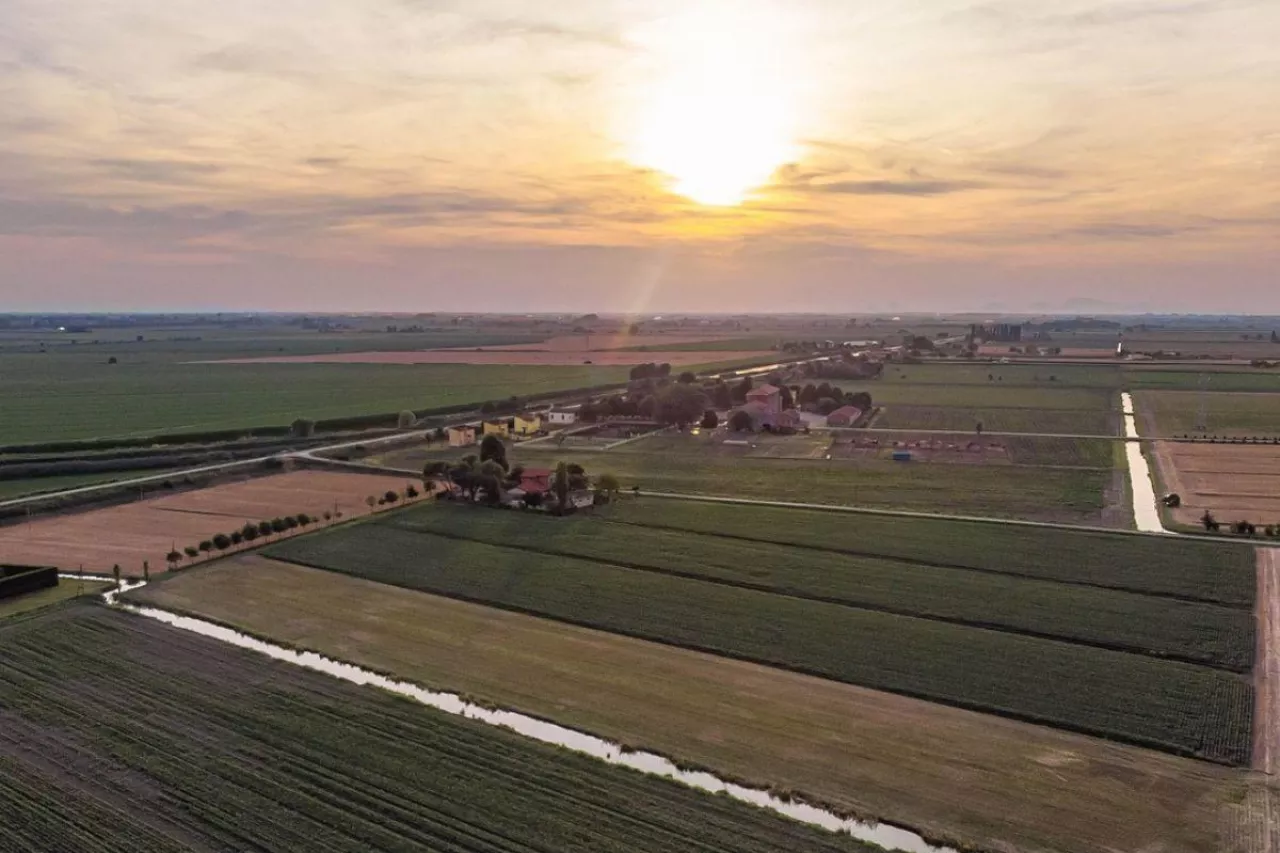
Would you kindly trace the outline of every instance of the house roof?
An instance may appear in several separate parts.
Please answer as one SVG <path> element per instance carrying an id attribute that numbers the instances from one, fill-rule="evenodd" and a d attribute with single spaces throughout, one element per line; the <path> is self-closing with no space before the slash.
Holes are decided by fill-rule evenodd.
<path id="1" fill-rule="evenodd" d="M 754 396 L 770 396 L 781 393 L 781 389 L 770 384 L 764 384 L 748 392 L 746 396 L 750 398 Z"/>
<path id="2" fill-rule="evenodd" d="M 506 427 L 509 425 L 507 420 L 494 420 L 486 420 L 485 423 L 489 425 L 499 426 Z"/>
<path id="3" fill-rule="evenodd" d="M 535 492 L 542 493 L 549 490 L 552 473 L 551 469 L 527 469 L 522 473 L 519 488 L 528 493 Z"/>
<path id="4" fill-rule="evenodd" d="M 524 412 L 516 416 L 520 419 L 527 421 L 537 420 L 541 418 L 541 413 L 537 412 Z"/>
<path id="5" fill-rule="evenodd" d="M 828 415 L 828 419 L 833 417 L 848 418 L 851 420 L 855 420 L 861 416 L 862 410 L 855 406 L 843 406 L 833 411 Z"/>
<path id="6" fill-rule="evenodd" d="M 451 432 L 457 432 L 468 431 L 475 432 L 476 427 L 472 425 L 463 425 L 461 426 L 450 426 L 446 429 Z"/>

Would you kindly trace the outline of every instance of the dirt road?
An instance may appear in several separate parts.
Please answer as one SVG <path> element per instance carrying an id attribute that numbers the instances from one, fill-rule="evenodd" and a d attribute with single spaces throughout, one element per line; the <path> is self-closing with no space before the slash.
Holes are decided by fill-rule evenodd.
<path id="1" fill-rule="evenodd" d="M 1258 652 L 1255 674 L 1254 754 L 1253 769 L 1275 775 L 1280 757 L 1280 548 L 1258 548 L 1257 638 Z"/>

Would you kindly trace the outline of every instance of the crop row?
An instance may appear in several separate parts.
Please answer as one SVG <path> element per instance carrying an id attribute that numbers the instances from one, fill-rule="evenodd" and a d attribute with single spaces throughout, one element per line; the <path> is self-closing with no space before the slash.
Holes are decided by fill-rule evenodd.
<path id="1" fill-rule="evenodd" d="M 826 834 L 747 806 L 524 739 L 520 736 L 281 664 L 205 639 L 88 604 L 14 624 L 0 632 L 7 653 L 0 662 L 0 702 L 7 710 L 6 728 L 0 729 L 0 791 L 6 794 L 6 834 L 0 848 L 101 851 L 217 849 L 503 853 L 510 851 L 852 851 L 865 849 L 847 837 Z"/>
<path id="2" fill-rule="evenodd" d="M 1004 572 L 1018 575 L 1220 603 L 1251 609 L 1255 598 L 1255 571 L 1251 549 L 1215 543 L 987 523 L 737 505 L 691 504 L 678 501 L 650 500 L 629 503 L 612 516 L 622 522 L 662 528 L 913 561 L 935 565 Z"/>
<path id="3" fill-rule="evenodd" d="M 1246 611 L 1217 605 L 1021 577 L 846 554 L 819 554 L 782 545 L 740 541 L 690 532 L 609 523 L 593 518 L 556 519 L 448 506 L 430 506 L 408 513 L 381 516 L 379 525 L 507 546 L 525 551 L 573 557 L 890 612 L 946 620 L 1208 664 L 1241 672 L 1251 667 L 1255 644 L 1252 615 Z"/>
<path id="4" fill-rule="evenodd" d="M 1219 734 L 1205 749 L 1204 727 L 1219 719 L 1248 719 L 1248 711 L 1224 713 L 1214 705 L 1222 680 L 1234 681 L 1237 676 L 1204 667 L 1044 639 L 797 598 L 762 591 L 381 526 L 368 524 L 277 544 L 266 553 L 285 560 L 679 646 L 760 662 L 837 680 L 1041 722 L 1230 763 L 1247 762 L 1250 736 L 1247 724 Z"/>

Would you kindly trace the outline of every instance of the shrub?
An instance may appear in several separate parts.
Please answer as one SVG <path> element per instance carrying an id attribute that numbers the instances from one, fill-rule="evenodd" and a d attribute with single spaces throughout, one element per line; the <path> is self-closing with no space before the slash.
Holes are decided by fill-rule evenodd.
<path id="1" fill-rule="evenodd" d="M 419 496 L 420 492 L 414 485 L 411 484 L 406 487 L 405 494 L 407 498 L 415 498 Z"/>
<path id="2" fill-rule="evenodd" d="M 290 432 L 296 437 L 309 437 L 314 435 L 316 425 L 315 421 L 307 418 L 297 418 L 291 425 Z"/>
<path id="3" fill-rule="evenodd" d="M 183 554 L 175 549 L 169 552 L 166 556 L 167 563 L 175 564 L 181 560 L 183 556 Z"/>
<path id="4" fill-rule="evenodd" d="M 273 532 L 278 533 L 282 532 L 287 529 L 285 521 L 281 518 L 278 517 L 270 521 L 270 528 Z"/>
<path id="5" fill-rule="evenodd" d="M 214 549 L 213 542 L 210 540 L 202 540 L 198 546 L 198 550 L 201 552 L 207 553 Z"/>
<path id="6" fill-rule="evenodd" d="M 254 542 L 260 533 L 259 528 L 257 525 L 250 523 L 246 523 L 241 532 L 243 539 L 248 542 Z"/>
<path id="7" fill-rule="evenodd" d="M 230 540 L 233 545 L 238 545 L 243 543 L 244 539 L 243 532 L 240 530 L 235 530 L 230 535 Z"/>
<path id="8" fill-rule="evenodd" d="M 388 490 L 383 497 L 383 499 L 386 503 L 391 504 L 395 503 L 399 500 L 399 496 L 394 490 Z"/>
<path id="9" fill-rule="evenodd" d="M 185 553 L 188 558 L 194 558 L 199 555 L 199 551 L 196 547 L 192 546 L 187 546 L 183 549 Z"/>
<path id="10" fill-rule="evenodd" d="M 1232 526 L 1233 531 L 1240 535 L 1253 536 L 1256 532 L 1256 526 L 1247 520 L 1240 520 Z"/>
<path id="11" fill-rule="evenodd" d="M 299 513 L 296 517 L 297 523 L 302 526 L 306 526 L 312 523 L 314 519 L 305 513 Z"/>
<path id="12" fill-rule="evenodd" d="M 220 533 L 214 536 L 212 543 L 215 548 L 220 551 L 225 550 L 231 546 L 232 540 L 225 534 Z"/>
<path id="13" fill-rule="evenodd" d="M 260 534 L 265 537 L 270 535 L 276 531 L 272 523 L 268 521 L 260 521 L 257 526 Z"/>
<path id="14" fill-rule="evenodd" d="M 294 516 L 288 516 L 282 519 L 285 528 L 291 530 L 299 527 L 299 520 Z"/>
<path id="15" fill-rule="evenodd" d="M 328 511 L 323 513 L 323 520 L 328 521 L 332 519 L 332 513 Z"/>

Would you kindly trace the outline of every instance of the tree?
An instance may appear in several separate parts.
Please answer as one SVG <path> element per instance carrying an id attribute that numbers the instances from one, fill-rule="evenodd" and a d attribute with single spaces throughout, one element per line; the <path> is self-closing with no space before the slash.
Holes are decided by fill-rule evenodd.
<path id="1" fill-rule="evenodd" d="M 731 393 L 734 403 L 742 403 L 746 401 L 747 394 L 752 390 L 753 386 L 750 376 L 745 376 L 737 385 L 733 386 Z"/>
<path id="2" fill-rule="evenodd" d="M 213 542 L 210 540 L 203 540 L 198 545 L 198 550 L 203 553 L 207 553 L 214 549 Z"/>
<path id="3" fill-rule="evenodd" d="M 781 405 L 784 410 L 796 408 L 794 396 L 791 388 L 785 385 L 780 385 L 780 397 Z"/>
<path id="4" fill-rule="evenodd" d="M 603 494 L 609 499 L 615 498 L 620 489 L 620 482 L 617 476 L 612 473 L 607 472 L 600 474 L 597 478 L 597 491 Z"/>
<path id="5" fill-rule="evenodd" d="M 314 420 L 306 418 L 299 418 L 294 420 L 291 426 L 291 434 L 296 437 L 309 437 L 314 435 L 316 425 Z"/>
<path id="6" fill-rule="evenodd" d="M 405 498 L 410 499 L 417 498 L 420 494 L 419 490 L 414 485 L 410 484 L 406 486 L 405 493 Z"/>
<path id="7" fill-rule="evenodd" d="M 400 429 L 408 429 L 413 427 L 416 422 L 416 417 L 412 411 L 404 410 L 399 413 L 396 426 Z"/>
<path id="8" fill-rule="evenodd" d="M 560 462 L 554 470 L 551 483 L 551 490 L 557 499 L 557 514 L 563 514 L 568 504 L 568 497 L 570 490 L 570 483 L 567 463 Z"/>
<path id="9" fill-rule="evenodd" d="M 377 498 L 372 495 L 368 495 L 365 500 L 366 505 L 372 510 L 376 505 L 377 503 Z"/>
<path id="10" fill-rule="evenodd" d="M 176 564 L 182 559 L 182 553 L 176 550 L 176 547 L 166 555 L 166 559 L 172 569 L 176 568 Z"/>
<path id="11" fill-rule="evenodd" d="M 873 403 L 871 395 L 865 391 L 859 391 L 848 395 L 846 398 L 848 404 L 857 408 L 864 412 L 870 411 Z"/>
<path id="12" fill-rule="evenodd" d="M 828 415 L 841 407 L 840 401 L 832 397 L 824 397 L 819 399 L 816 405 L 819 413 L 824 415 Z"/>
<path id="13" fill-rule="evenodd" d="M 690 371 L 684 371 L 678 377 L 677 381 L 682 384 L 694 384 L 697 380 L 696 374 Z"/>
<path id="14" fill-rule="evenodd" d="M 284 519 L 277 517 L 270 522 L 271 530 L 275 533 L 281 533 L 288 529 Z"/>
<path id="15" fill-rule="evenodd" d="M 712 401 L 717 409 L 726 410 L 732 408 L 733 404 L 732 393 L 729 387 L 723 381 L 719 381 L 713 386 L 712 393 Z"/>
<path id="16" fill-rule="evenodd" d="M 798 401 L 801 405 L 809 405 L 817 402 L 819 398 L 816 386 L 811 382 L 802 387 L 797 397 Z"/>
<path id="17" fill-rule="evenodd" d="M 117 587 L 119 587 L 121 583 L 121 570 L 119 564 L 115 564 L 113 567 L 113 575 L 114 581 Z"/>
<path id="18" fill-rule="evenodd" d="M 257 526 L 260 535 L 264 537 L 269 537 L 274 531 L 271 522 L 263 520 L 259 522 Z"/>
<path id="19" fill-rule="evenodd" d="M 213 537 L 212 543 L 215 548 L 220 551 L 224 551 L 231 547 L 231 539 L 225 534 L 220 533 Z"/>
<path id="20" fill-rule="evenodd" d="M 108 365 L 114 365 L 118 363 L 117 357 L 111 356 L 108 360 Z"/>
<path id="21" fill-rule="evenodd" d="M 751 416 L 746 411 L 740 410 L 734 413 L 730 418 L 728 424 L 731 431 L 738 432 L 748 432 L 753 430 L 753 422 Z"/>
<path id="22" fill-rule="evenodd" d="M 543 502 L 543 492 L 528 492 L 523 499 L 525 506 L 531 508 L 537 508 L 541 506 Z"/>
<path id="23" fill-rule="evenodd" d="M 299 513 L 296 517 L 299 525 L 304 526 L 310 525 L 315 520 L 308 513 Z"/>
<path id="24" fill-rule="evenodd" d="M 983 432 L 983 421 L 978 421 L 975 426 L 975 431 L 978 436 L 981 436 Z"/>
<path id="25" fill-rule="evenodd" d="M 480 462 L 495 461 L 505 472 L 509 467 L 506 445 L 498 436 L 490 434 L 484 436 L 480 444 Z"/>
<path id="26" fill-rule="evenodd" d="M 589 481 L 585 469 L 580 465 L 576 463 L 567 463 L 567 472 L 569 480 L 569 488 L 572 490 L 579 490 L 589 488 Z"/>
<path id="27" fill-rule="evenodd" d="M 699 386 L 676 384 L 660 389 L 655 398 L 653 417 L 662 423 L 684 426 L 697 422 L 703 415 L 711 402 Z"/>
<path id="28" fill-rule="evenodd" d="M 395 490 L 389 490 L 383 495 L 383 499 L 389 504 L 393 504 L 399 502 L 400 496 Z"/>
<path id="29" fill-rule="evenodd" d="M 719 424 L 719 418 L 716 412 L 709 408 L 704 414 L 700 422 L 700 426 L 704 429 L 712 430 L 717 428 Z"/>
<path id="30" fill-rule="evenodd" d="M 234 545 L 238 545 L 244 543 L 244 536 L 241 530 L 238 529 L 231 532 L 230 537 L 231 543 Z"/>
<path id="31" fill-rule="evenodd" d="M 198 556 L 200 552 L 196 547 L 192 546 L 185 546 L 184 552 L 188 558 L 192 559 Z"/>
<path id="32" fill-rule="evenodd" d="M 1201 517 L 1201 522 L 1206 531 L 1216 532 L 1220 529 L 1220 524 L 1215 518 L 1209 510 L 1206 510 Z"/>

